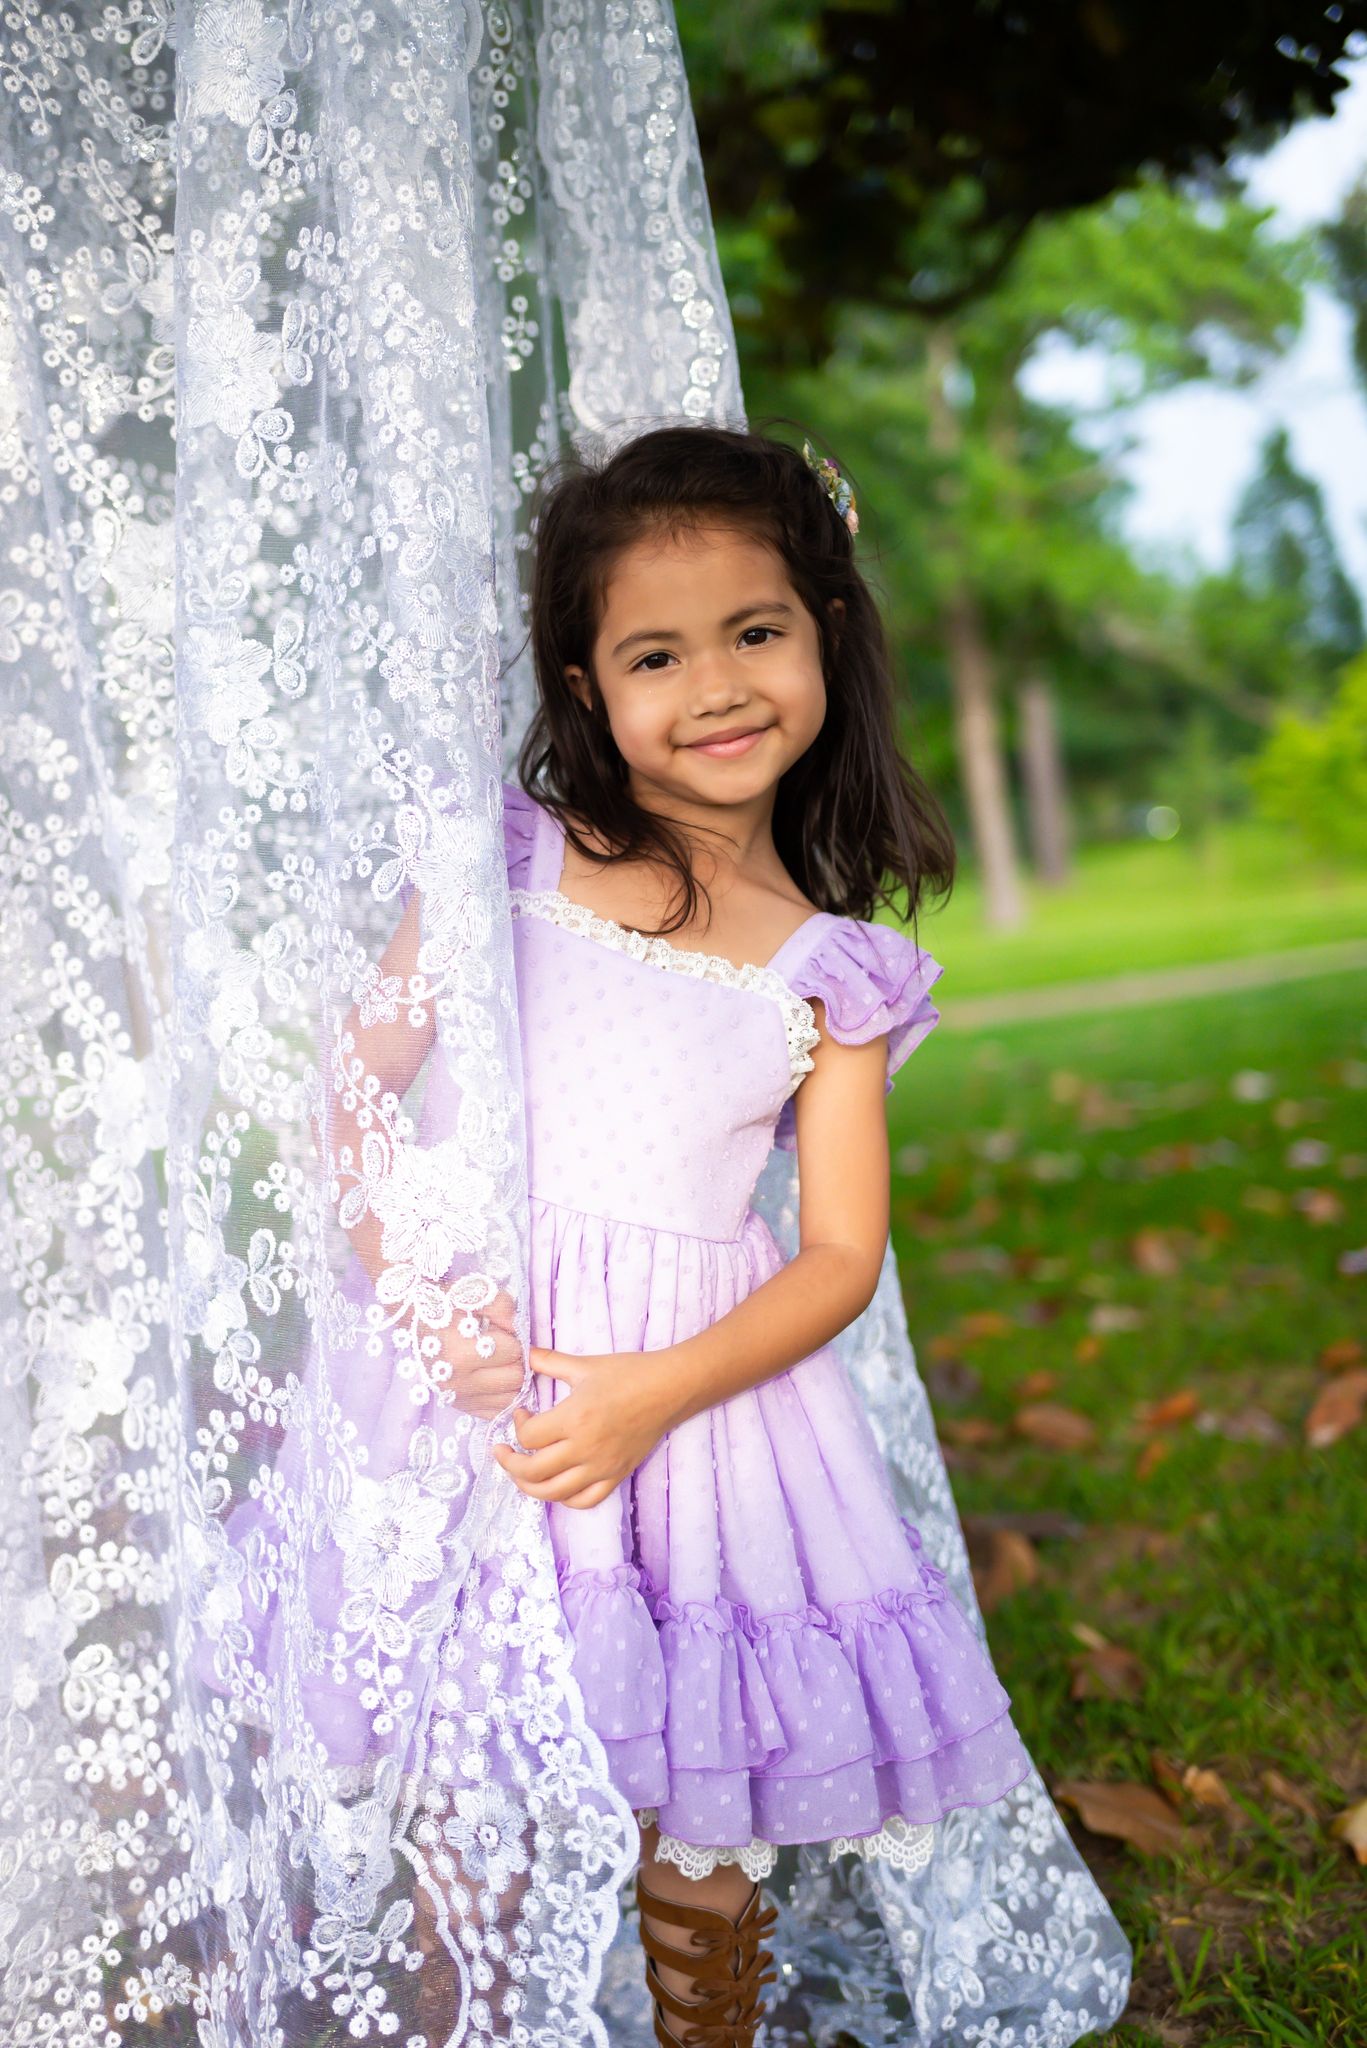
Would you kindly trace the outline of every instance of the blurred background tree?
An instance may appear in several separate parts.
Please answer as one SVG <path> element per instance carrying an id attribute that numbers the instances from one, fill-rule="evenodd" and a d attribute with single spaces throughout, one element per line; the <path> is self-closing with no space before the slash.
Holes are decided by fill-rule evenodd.
<path id="1" fill-rule="evenodd" d="M 1248 798 L 1236 764 L 1261 746 L 1281 704 L 1325 702 L 1330 679 L 1362 641 L 1362 621 L 1316 493 L 1274 435 L 1245 503 L 1231 569 L 1179 578 L 1140 563 L 1122 533 L 1121 448 L 1099 455 L 1090 428 L 1182 383 L 1246 384 L 1296 340 L 1308 284 L 1334 266 L 1367 298 L 1367 210 L 1332 249 L 1278 235 L 1242 194 L 1230 158 L 1273 141 L 1298 117 L 1331 111 L 1362 5 L 1214 4 L 1195 10 L 1153 0 L 1025 0 L 1009 8 L 888 0 L 882 7 L 758 0 L 741 12 L 685 0 L 678 7 L 751 416 L 796 420 L 845 465 L 859 494 L 866 561 L 883 587 L 909 690 L 907 738 L 946 791 L 968 836 L 988 925 L 1007 930 L 1025 918 L 1022 860 L 1049 886 L 1067 881 L 1078 836 L 1116 831 L 1161 778 L 1196 793 L 1207 821 Z M 1109 385 L 1096 407 L 1042 402 L 1029 391 L 1030 365 L 1056 346 L 1105 350 Z"/>

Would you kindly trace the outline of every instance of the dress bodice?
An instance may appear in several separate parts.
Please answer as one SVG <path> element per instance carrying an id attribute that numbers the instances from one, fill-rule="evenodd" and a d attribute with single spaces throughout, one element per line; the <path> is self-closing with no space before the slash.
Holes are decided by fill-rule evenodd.
<path id="1" fill-rule="evenodd" d="M 783 1104 L 811 1063 L 808 1049 L 818 1038 L 811 1010 L 781 985 L 720 981 L 690 969 L 705 956 L 677 952 L 649 957 L 627 950 L 622 927 L 578 921 L 563 899 L 514 897 L 514 943 L 523 1056 L 529 1182 L 532 1199 L 672 1233 L 730 1240 L 738 1235 Z"/>
<path id="2" fill-rule="evenodd" d="M 821 912 L 807 918 L 768 962 L 742 964 L 629 930 L 574 903 L 560 889 L 565 839 L 558 818 L 509 783 L 504 798 L 524 1085 L 529 1182 L 532 1200 L 661 1231 L 727 1241 L 739 1236 L 757 1180 L 774 1142 L 793 1144 L 790 1103 L 820 1036 L 809 995 L 823 998 L 832 1035 L 863 1040 L 888 1031 L 891 1071 L 939 1016 L 924 992 L 941 970 L 898 932 Z"/>

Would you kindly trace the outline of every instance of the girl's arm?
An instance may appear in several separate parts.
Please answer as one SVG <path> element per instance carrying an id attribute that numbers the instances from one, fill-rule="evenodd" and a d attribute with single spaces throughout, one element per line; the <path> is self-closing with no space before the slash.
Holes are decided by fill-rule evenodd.
<path id="1" fill-rule="evenodd" d="M 343 1093 L 333 1090 L 329 1055 L 328 1141 L 343 1197 L 358 1177 L 365 1134 L 376 1127 L 373 1115 L 364 1126 L 357 1115 L 363 1099 L 378 1107 L 387 1093 L 400 1103 L 421 1071 L 435 1041 L 434 1002 L 418 969 L 422 907 L 422 893 L 415 888 L 398 926 L 341 1028 L 355 1043 L 345 1056 L 349 1073 L 359 1058 L 363 1070 L 352 1093 L 358 1099 L 348 1108 Z M 437 1331 L 442 1354 L 450 1369 L 448 1385 L 457 1408 L 487 1421 L 505 1411 L 523 1383 L 524 1355 L 516 1335 L 514 1304 L 506 1292 L 495 1295 L 483 1313 L 491 1329 L 493 1350 L 483 1357 L 451 1322 Z M 384 1252 L 382 1220 L 368 1206 L 347 1233 L 358 1260 L 374 1286 L 390 1263 Z M 309 1122 L 320 1159 L 329 1164 L 329 1149 L 323 1145 L 321 1119 L 314 1115 Z"/>
<path id="2" fill-rule="evenodd" d="M 426 1022 L 417 1026 L 410 1020 L 411 994 L 418 980 L 417 958 L 420 939 L 421 894 L 416 888 L 362 996 L 352 1006 L 341 1029 L 354 1039 L 354 1049 L 345 1056 L 349 1067 L 358 1057 L 364 1069 L 358 1088 L 377 1106 L 387 1092 L 401 1101 L 417 1077 L 434 1041 L 435 1027 L 431 1000 L 422 1005 Z M 343 1095 L 334 1090 L 330 1047 L 326 1078 L 329 1089 L 328 1134 L 333 1158 L 338 1162 L 343 1195 L 351 1183 L 342 1155 L 349 1149 L 351 1175 L 359 1170 L 365 1129 L 375 1127 L 371 1116 L 363 1128 L 355 1107 L 346 1108 Z M 369 1208 L 348 1235 L 358 1259 L 373 1284 L 389 1264 L 381 1250 L 381 1223 Z M 329 1151 L 322 1142 L 320 1118 L 311 1115 L 310 1126 L 321 1161 L 328 1163 Z"/>
<path id="3" fill-rule="evenodd" d="M 801 1197 L 799 1251 L 782 1268 L 704 1332 L 676 1344 L 637 1354 L 580 1357 L 531 1348 L 533 1369 L 570 1384 L 571 1395 L 537 1414 L 515 1410 L 519 1440 L 531 1456 L 499 1444 L 493 1453 L 525 1493 L 575 1506 L 594 1506 L 649 1454 L 662 1435 L 703 1411 L 786 1370 L 831 1340 L 868 1306 L 877 1287 L 889 1228 L 889 1157 L 885 1105 L 887 1037 L 855 1046 L 835 1042 L 825 1030 L 824 1004 L 812 1003 L 823 1036 L 794 1101 Z"/>

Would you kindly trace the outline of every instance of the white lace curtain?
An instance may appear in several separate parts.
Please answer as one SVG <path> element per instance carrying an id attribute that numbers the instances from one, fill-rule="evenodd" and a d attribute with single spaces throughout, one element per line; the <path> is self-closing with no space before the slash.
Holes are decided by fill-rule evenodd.
<path id="1" fill-rule="evenodd" d="M 484 1427 L 451 1398 L 509 1307 L 522 1342 L 525 1184 L 517 1032 L 498 793 L 530 710 L 519 591 L 530 483 L 564 439 L 614 438 L 659 418 L 744 418 L 687 96 L 668 0 L 208 0 L 46 8 L 15 0 L 0 22 L 0 1944 L 0 2041 L 298 2048 L 345 2039 L 454 2044 L 646 2043 L 639 1956 L 619 1901 L 638 1843 L 574 1688 L 542 1515 L 483 1457 Z M 990 1812 L 955 1817 L 919 1875 L 787 1851 L 779 1872 L 781 1993 L 770 2042 L 1071 2041 L 1123 2005 L 1128 1951 L 1036 1778 Z M 963 1547 L 912 1362 L 890 1251 L 877 1301 L 843 1341 L 915 1520 L 971 1609 Z M 427 1143 L 421 1107 L 436 1071 L 458 1092 L 457 1124 Z M 775 1154 L 763 1196 L 779 1236 L 795 1229 L 790 1166 Z M 426 909 L 420 948 L 402 913 L 416 880 Z"/>

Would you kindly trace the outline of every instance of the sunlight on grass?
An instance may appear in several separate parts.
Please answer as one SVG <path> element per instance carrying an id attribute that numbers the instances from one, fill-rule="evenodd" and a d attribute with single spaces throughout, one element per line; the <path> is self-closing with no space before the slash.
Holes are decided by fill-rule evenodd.
<path id="1" fill-rule="evenodd" d="M 1029 885 L 1029 919 L 1017 932 L 997 933 L 984 927 L 978 878 L 965 864 L 947 906 L 922 914 L 918 936 L 945 968 L 941 992 L 945 1002 L 1070 981 L 1255 955 L 1367 936 L 1367 869 L 1335 868 L 1309 858 L 1275 828 L 1243 822 L 1225 826 L 1201 848 L 1183 840 L 1129 842 L 1083 849 L 1071 883 L 1058 891 Z"/>

